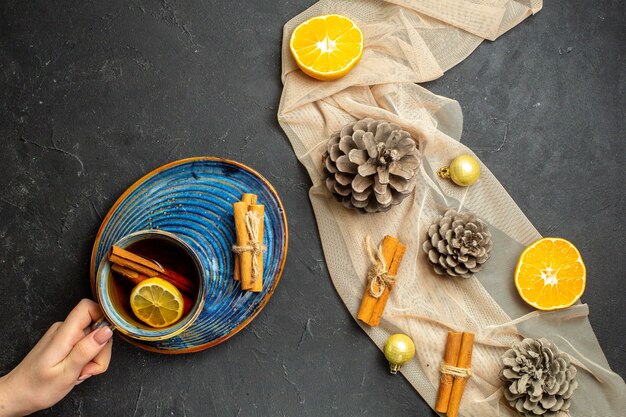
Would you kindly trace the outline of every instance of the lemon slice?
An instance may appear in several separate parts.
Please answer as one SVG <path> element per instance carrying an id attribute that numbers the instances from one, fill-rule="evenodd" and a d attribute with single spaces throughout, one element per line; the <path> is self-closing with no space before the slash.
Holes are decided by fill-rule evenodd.
<path id="1" fill-rule="evenodd" d="M 292 34 L 290 41 L 290 49 L 297 64 L 303 72 L 312 77 L 321 80 L 333 80 L 345 76 L 359 61 L 363 52 L 363 34 L 357 25 L 349 18 L 339 15 L 324 15 L 311 18 L 296 27 Z"/>
<path id="2" fill-rule="evenodd" d="M 174 323 L 180 319 L 183 313 L 183 297 L 179 290 L 173 285 L 162 278 L 154 277 L 145 280 L 141 282 L 132 290 L 130 298 L 130 304 L 133 312 L 137 318 L 152 327 L 159 328 L 165 327 Z"/>
<path id="3" fill-rule="evenodd" d="M 571 242 L 561 238 L 543 238 L 528 246 L 521 254 L 515 272 L 515 285 L 521 297 L 530 305 L 541 310 L 554 310 L 568 307 L 574 304 L 584 292 L 586 284 L 586 269 L 579 251 Z"/>

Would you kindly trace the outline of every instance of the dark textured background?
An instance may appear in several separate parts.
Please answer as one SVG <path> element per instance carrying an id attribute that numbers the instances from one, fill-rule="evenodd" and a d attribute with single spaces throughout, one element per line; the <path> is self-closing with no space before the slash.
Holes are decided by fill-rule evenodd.
<path id="1" fill-rule="evenodd" d="M 237 159 L 257 169 L 273 183 L 284 200 L 290 223 L 290 251 L 283 278 L 268 306 L 248 328 L 225 344 L 201 353 L 184 356 L 164 356 L 143 351 L 116 339 L 110 371 L 77 387 L 67 398 L 40 416 L 391 416 L 432 415 L 428 407 L 403 377 L 388 375 L 384 358 L 349 315 L 329 280 L 307 192 L 310 182 L 277 123 L 276 112 L 280 94 L 280 47 L 283 23 L 310 5 L 312 0 L 221 1 L 5 1 L 0 4 L 0 278 L 2 337 L 0 341 L 0 372 L 7 372 L 24 356 L 51 322 L 61 320 L 81 297 L 89 297 L 88 270 L 90 249 L 102 217 L 124 189 L 146 172 L 172 160 L 199 154 Z M 541 233 L 566 237 L 579 246 L 590 273 L 583 301 L 590 304 L 590 319 L 612 368 L 622 376 L 626 375 L 623 234 L 626 93 L 624 7 L 621 1 L 548 1 L 543 10 L 496 41 L 483 43 L 469 58 L 426 87 L 439 94 L 460 100 L 465 116 L 463 141 L 478 153 Z"/>

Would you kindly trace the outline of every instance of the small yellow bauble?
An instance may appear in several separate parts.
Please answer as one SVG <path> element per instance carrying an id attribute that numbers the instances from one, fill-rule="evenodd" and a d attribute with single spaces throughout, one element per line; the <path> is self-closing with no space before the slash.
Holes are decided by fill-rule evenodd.
<path id="1" fill-rule="evenodd" d="M 449 167 L 445 167 L 438 170 L 438 175 L 443 178 L 449 178 L 457 185 L 466 187 L 471 185 L 479 179 L 480 175 L 480 166 L 477 160 L 473 156 L 467 155 L 460 155 L 452 161 Z"/>
<path id="2" fill-rule="evenodd" d="M 404 334 L 395 334 L 389 337 L 384 347 L 384 354 L 390 365 L 390 372 L 395 375 L 402 365 L 412 359 L 415 353 L 415 347 L 411 338 Z"/>

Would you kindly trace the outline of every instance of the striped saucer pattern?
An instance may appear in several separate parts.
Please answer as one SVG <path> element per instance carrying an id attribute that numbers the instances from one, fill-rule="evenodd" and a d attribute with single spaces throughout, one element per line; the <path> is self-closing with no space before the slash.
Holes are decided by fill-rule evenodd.
<path id="1" fill-rule="evenodd" d="M 171 232 L 182 238 L 199 254 L 207 273 L 207 295 L 203 310 L 196 322 L 180 335 L 167 340 L 152 342 L 140 341 L 121 336 L 142 348 L 163 353 L 186 353 L 202 350 L 221 343 L 241 330 L 259 313 L 274 291 L 282 273 L 287 252 L 287 222 L 282 204 L 274 188 L 260 174 L 240 163 L 217 158 L 201 157 L 176 161 L 154 170 L 132 185 L 116 202 L 103 221 L 94 244 L 91 260 L 91 277 L 92 289 L 100 261 L 114 243 L 126 235 L 139 230 L 156 229 Z M 265 204 L 264 243 L 267 248 L 264 257 L 263 292 L 255 293 L 240 290 L 240 285 L 232 276 L 234 257 L 231 251 L 235 238 L 232 204 L 240 199 L 243 193 L 258 194 L 258 204 Z"/>

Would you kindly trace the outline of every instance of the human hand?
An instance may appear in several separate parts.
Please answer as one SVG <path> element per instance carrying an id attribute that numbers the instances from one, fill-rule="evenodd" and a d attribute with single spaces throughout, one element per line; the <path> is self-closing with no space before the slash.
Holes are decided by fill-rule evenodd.
<path id="1" fill-rule="evenodd" d="M 23 416 L 54 405 L 69 393 L 73 387 L 91 376 L 100 374 L 106 371 L 110 361 L 112 345 L 112 330 L 104 325 L 91 333 L 89 326 L 103 315 L 97 303 L 84 298 L 69 314 L 65 321 L 54 323 L 19 365 L 8 374 L 0 379 L 0 417 Z"/>

